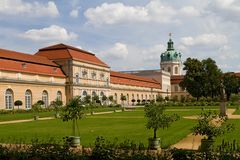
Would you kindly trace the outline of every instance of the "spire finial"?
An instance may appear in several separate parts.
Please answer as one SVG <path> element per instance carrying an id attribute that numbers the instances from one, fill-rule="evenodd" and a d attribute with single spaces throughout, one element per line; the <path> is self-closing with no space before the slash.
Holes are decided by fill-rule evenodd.
<path id="1" fill-rule="evenodd" d="M 169 38 L 171 39 L 172 35 L 171 31 L 169 34 Z"/>

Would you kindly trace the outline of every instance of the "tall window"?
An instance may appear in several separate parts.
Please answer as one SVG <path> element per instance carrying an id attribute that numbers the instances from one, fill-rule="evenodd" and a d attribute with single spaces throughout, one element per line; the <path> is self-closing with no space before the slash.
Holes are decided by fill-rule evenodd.
<path id="1" fill-rule="evenodd" d="M 83 98 L 87 96 L 87 92 L 85 90 L 84 92 L 83 90 L 82 95 Z"/>
<path id="2" fill-rule="evenodd" d="M 178 86 L 177 85 L 173 86 L 176 88 L 174 89 L 176 93 L 177 91 L 178 93 Z"/>
<path id="3" fill-rule="evenodd" d="M 92 79 L 96 79 L 96 72 L 94 71 L 91 73 L 91 77 Z"/>
<path id="4" fill-rule="evenodd" d="M 25 107 L 26 109 L 30 109 L 32 105 L 32 94 L 30 90 L 26 90 L 25 95 Z"/>
<path id="5" fill-rule="evenodd" d="M 57 100 L 63 101 L 62 100 L 62 95 L 61 91 L 58 91 L 57 94 Z"/>
<path id="6" fill-rule="evenodd" d="M 175 74 L 178 74 L 178 67 L 175 67 Z"/>
<path id="7" fill-rule="evenodd" d="M 13 109 L 13 100 L 14 102 L 13 97 L 13 91 L 11 89 L 7 89 L 5 93 L 5 103 L 6 109 Z"/>
<path id="8" fill-rule="evenodd" d="M 47 91 L 43 91 L 42 96 L 42 100 L 44 103 L 43 107 L 47 107 L 48 105 L 48 95 Z"/>
<path id="9" fill-rule="evenodd" d="M 85 69 L 83 69 L 82 72 L 82 77 L 84 78 L 88 78 L 88 71 Z"/>
<path id="10" fill-rule="evenodd" d="M 78 84 L 80 79 L 79 75 L 80 74 L 76 73 L 76 83 Z"/>
<path id="11" fill-rule="evenodd" d="M 100 94 L 100 98 L 99 96 L 100 100 L 102 100 L 103 95 L 104 97 L 104 92 L 101 91 Z"/>

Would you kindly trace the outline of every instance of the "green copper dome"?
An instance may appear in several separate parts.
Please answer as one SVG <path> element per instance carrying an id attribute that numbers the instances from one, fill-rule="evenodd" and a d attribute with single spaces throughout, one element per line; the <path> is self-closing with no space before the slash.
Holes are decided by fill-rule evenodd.
<path id="1" fill-rule="evenodd" d="M 177 52 L 174 48 L 174 43 L 171 38 L 170 38 L 168 42 L 168 46 L 166 51 L 165 52 L 161 54 L 161 62 L 165 62 L 172 61 L 181 62 L 181 53 Z"/>

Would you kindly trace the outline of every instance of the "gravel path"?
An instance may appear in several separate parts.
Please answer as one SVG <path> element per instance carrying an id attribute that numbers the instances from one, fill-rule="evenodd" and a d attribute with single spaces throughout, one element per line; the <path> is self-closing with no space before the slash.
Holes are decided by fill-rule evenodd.
<path id="1" fill-rule="evenodd" d="M 198 135 L 196 136 L 191 133 L 192 134 L 186 135 L 188 136 L 184 138 L 177 143 L 171 146 L 171 148 L 185 149 L 196 150 L 198 149 L 201 144 L 201 139 L 205 137 Z M 234 113 L 236 109 L 227 109 L 227 114 L 229 119 L 240 119 L 240 115 L 233 115 L 233 113 Z M 182 118 L 191 119 L 196 119 L 199 117 L 197 116 L 187 116 Z"/>

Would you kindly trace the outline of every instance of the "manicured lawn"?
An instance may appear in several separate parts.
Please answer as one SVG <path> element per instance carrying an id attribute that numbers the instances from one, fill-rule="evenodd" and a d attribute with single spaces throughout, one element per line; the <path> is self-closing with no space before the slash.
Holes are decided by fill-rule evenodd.
<path id="1" fill-rule="evenodd" d="M 33 119 L 33 116 L 37 114 L 35 113 L 28 112 L 26 113 L 18 113 L 10 114 L 12 113 L 8 114 L 0 114 L 0 122 L 3 121 L 19 120 L 28 119 Z M 48 112 L 40 112 L 38 115 L 41 117 L 39 118 L 46 117 L 53 117 L 55 113 L 54 111 L 50 111 Z M 111 108 L 107 107 L 109 108 L 94 108 L 93 111 L 96 112 L 100 112 L 113 111 L 114 109 L 115 108 Z M 89 113 L 92 111 L 89 109 L 84 112 Z M 120 109 L 122 108 L 118 108 L 116 109 Z"/>
<path id="2" fill-rule="evenodd" d="M 0 114 L 0 121 L 7 121 L 14 120 L 29 119 L 33 119 L 33 116 L 37 114 L 35 113 L 16 113 L 12 114 Z M 56 112 L 40 112 L 38 115 L 41 117 L 50 117 L 54 116 L 54 113 Z"/>
<path id="3" fill-rule="evenodd" d="M 143 110 L 139 109 L 133 112 L 124 112 L 101 115 L 88 116 L 84 119 L 79 122 L 79 129 L 81 137 L 81 144 L 85 146 L 92 146 L 97 136 L 102 136 L 107 139 L 112 140 L 117 137 L 119 141 L 123 141 L 129 139 L 137 143 L 141 142 L 147 145 L 147 138 L 153 136 L 153 131 L 145 128 L 146 119 L 145 119 Z M 62 122 L 62 120 L 54 119 L 55 120 L 39 121 L 30 122 L 14 124 L 0 125 L 0 142 L 5 143 L 14 143 L 25 140 L 23 143 L 29 143 L 31 139 L 35 138 L 42 139 L 47 139 L 52 138 L 61 140 L 65 136 L 71 135 L 71 122 Z M 187 135 L 191 133 L 191 129 L 196 122 L 195 120 L 189 120 L 181 118 L 179 121 L 173 123 L 170 128 L 163 130 L 158 130 L 158 135 L 162 140 L 162 146 L 166 147 L 172 144 L 176 143 Z M 201 109 L 173 109 L 165 111 L 170 114 L 176 113 L 182 116 L 193 115 L 199 114 L 201 111 Z"/>
<path id="4" fill-rule="evenodd" d="M 236 109 L 236 111 L 232 114 L 236 115 L 240 115 L 240 109 Z"/>

